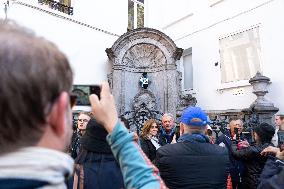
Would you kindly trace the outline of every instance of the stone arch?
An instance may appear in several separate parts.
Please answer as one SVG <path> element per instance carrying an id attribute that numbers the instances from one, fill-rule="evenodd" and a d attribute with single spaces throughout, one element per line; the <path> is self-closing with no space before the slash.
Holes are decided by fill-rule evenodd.
<path id="1" fill-rule="evenodd" d="M 155 29 L 149 28 L 139 28 L 126 33 L 117 39 L 111 48 L 106 49 L 106 52 L 109 58 L 112 68 L 108 76 L 109 83 L 111 84 L 112 91 L 117 103 L 119 114 L 122 114 L 133 110 L 134 100 L 136 95 L 141 93 L 142 90 L 138 82 L 142 73 L 147 72 L 149 77 L 150 83 L 148 88 L 149 94 L 153 94 L 153 98 L 155 99 L 155 108 L 162 112 L 170 112 L 175 115 L 179 97 L 180 88 L 176 63 L 176 61 L 180 59 L 183 50 L 181 48 L 177 48 L 176 44 L 165 34 Z"/>

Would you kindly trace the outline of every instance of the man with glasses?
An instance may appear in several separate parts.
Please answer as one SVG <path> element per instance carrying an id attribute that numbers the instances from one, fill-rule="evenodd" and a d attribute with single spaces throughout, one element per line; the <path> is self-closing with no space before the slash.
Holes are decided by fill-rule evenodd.
<path id="1" fill-rule="evenodd" d="M 89 121 L 92 117 L 92 114 L 88 112 L 83 111 L 78 114 L 77 124 L 77 128 L 74 129 L 71 142 L 71 146 L 70 153 L 72 158 L 75 159 L 79 153 L 80 151 L 80 141 L 81 137 L 85 134 L 86 130 L 86 127 Z"/>

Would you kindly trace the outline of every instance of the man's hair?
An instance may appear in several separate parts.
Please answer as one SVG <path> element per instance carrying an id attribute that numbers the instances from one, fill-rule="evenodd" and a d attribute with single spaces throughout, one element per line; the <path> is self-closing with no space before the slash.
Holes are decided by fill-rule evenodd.
<path id="1" fill-rule="evenodd" d="M 78 117 L 81 115 L 85 115 L 91 117 L 89 118 L 94 118 L 94 116 L 92 112 L 82 111 L 80 111 L 78 115 Z"/>
<path id="2" fill-rule="evenodd" d="M 43 134 L 46 123 L 46 117 L 50 112 L 53 104 L 63 91 L 70 92 L 72 87 L 73 75 L 68 61 L 65 55 L 52 43 L 42 38 L 36 36 L 30 31 L 19 26 L 13 21 L 0 19 L 0 107 L 0 113 L 1 117 L 0 124 L 0 153 L 7 152 L 22 147 L 36 145 Z"/>
<path id="3" fill-rule="evenodd" d="M 169 117 L 174 120 L 174 118 L 173 114 L 169 113 L 165 113 L 164 115 L 163 113 L 162 119 L 165 117 Z"/>
<path id="4" fill-rule="evenodd" d="M 284 120 L 284 114 L 276 114 L 278 115 L 275 115 L 279 117 L 281 121 Z"/>
<path id="5" fill-rule="evenodd" d="M 275 130 L 273 126 L 267 123 L 264 122 L 262 123 L 257 126 L 253 128 L 254 132 L 256 132 L 259 137 L 260 140 L 262 144 L 266 143 L 270 143 L 272 138 L 275 133 Z"/>
<path id="6" fill-rule="evenodd" d="M 233 117 L 229 119 L 229 123 L 230 125 L 232 121 L 236 121 L 240 120 L 242 126 L 243 124 L 243 120 L 241 118 L 235 117 Z"/>
<path id="7" fill-rule="evenodd" d="M 230 119 L 229 117 L 229 122 L 234 121 L 241 120 L 242 122 L 242 119 L 238 117 L 231 117 Z"/>
<path id="8" fill-rule="evenodd" d="M 204 134 L 206 129 L 206 125 L 204 126 L 193 126 L 182 123 L 186 126 L 184 127 L 185 133 L 192 134 Z"/>

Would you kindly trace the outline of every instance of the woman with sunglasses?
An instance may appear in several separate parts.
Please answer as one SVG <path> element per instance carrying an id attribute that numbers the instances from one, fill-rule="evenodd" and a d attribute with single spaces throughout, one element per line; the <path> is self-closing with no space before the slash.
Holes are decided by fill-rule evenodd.
<path id="1" fill-rule="evenodd" d="M 152 162 L 155 160 L 156 156 L 156 152 L 157 150 L 160 146 L 159 142 L 158 137 L 157 138 L 159 128 L 157 123 L 154 119 L 150 119 L 145 122 L 143 127 L 141 131 L 141 134 L 139 140 L 141 148 L 143 151 Z"/>

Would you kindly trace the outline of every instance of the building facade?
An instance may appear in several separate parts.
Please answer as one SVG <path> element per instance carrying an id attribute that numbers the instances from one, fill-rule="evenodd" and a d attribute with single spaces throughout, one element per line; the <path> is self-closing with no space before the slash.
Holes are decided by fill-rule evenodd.
<path id="1" fill-rule="evenodd" d="M 128 30 L 143 26 L 156 29 L 164 33 L 172 39 L 177 46 L 184 49 L 183 54 L 177 65 L 182 74 L 182 86 L 184 94 L 192 94 L 197 100 L 197 105 L 208 111 L 222 112 L 230 110 L 237 111 L 250 106 L 256 98 L 248 81 L 258 71 L 272 80 L 268 88 L 269 92 L 266 97 L 284 113 L 284 105 L 282 97 L 284 96 L 284 77 L 281 72 L 284 68 L 284 59 L 281 47 L 284 41 L 284 23 L 280 21 L 284 16 L 284 0 L 205 0 L 201 1 L 187 0 L 172 1 L 168 0 L 138 0 L 108 0 L 102 1 L 86 0 L 82 1 L 76 0 L 63 1 L 23 0 L 6 1 L 2 0 L 0 16 L 10 18 L 32 29 L 38 34 L 54 42 L 68 57 L 75 73 L 74 85 L 90 85 L 97 84 L 106 79 L 111 68 L 105 49 L 111 47 L 116 40 Z M 56 2 L 65 5 L 66 11 L 55 6 Z M 68 7 L 72 7 L 73 11 L 71 15 Z"/>

